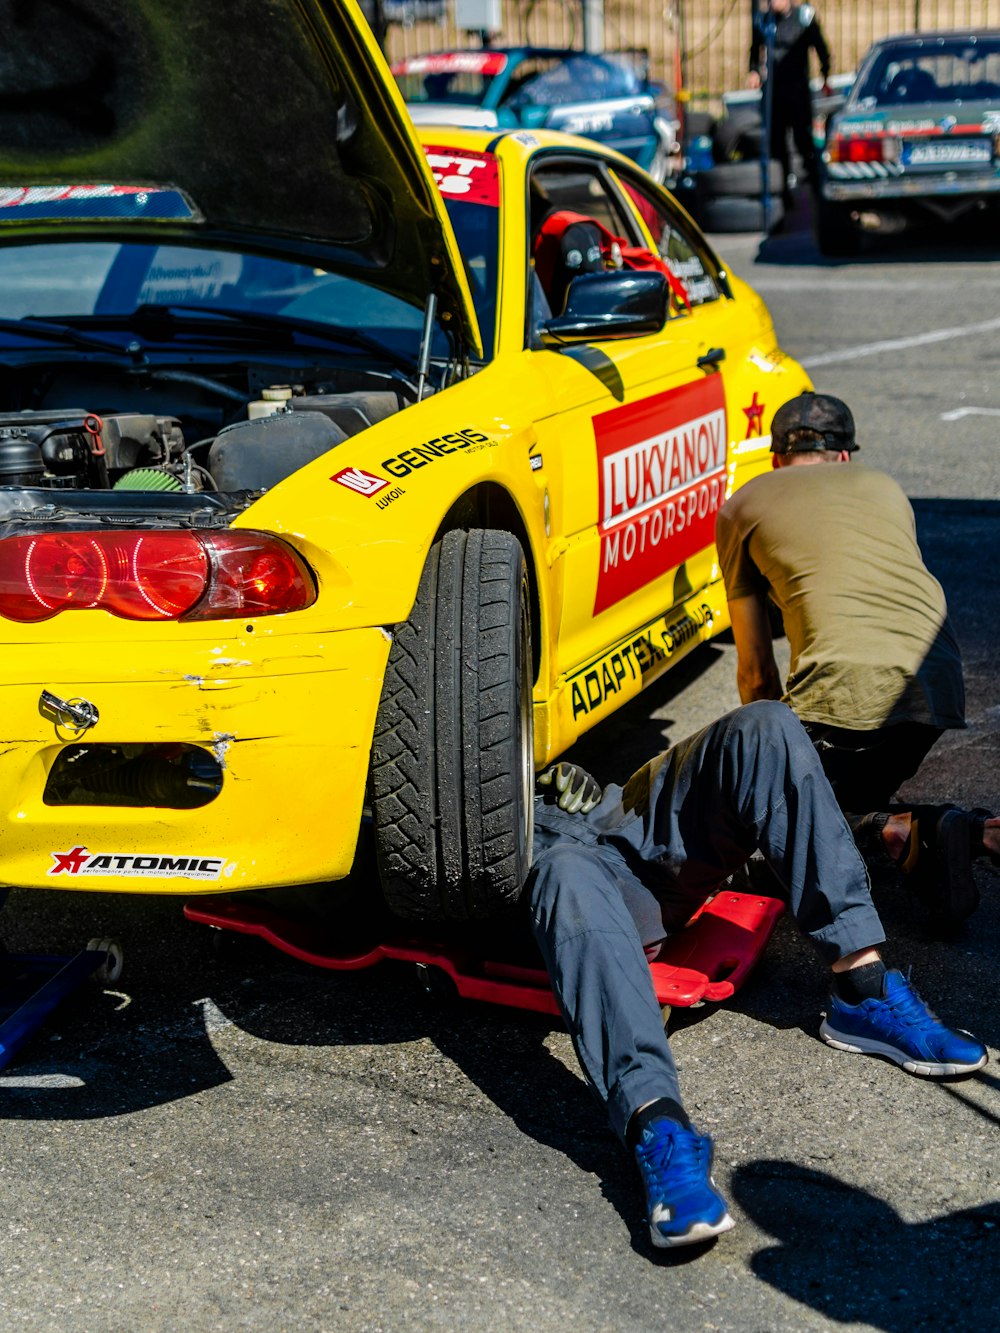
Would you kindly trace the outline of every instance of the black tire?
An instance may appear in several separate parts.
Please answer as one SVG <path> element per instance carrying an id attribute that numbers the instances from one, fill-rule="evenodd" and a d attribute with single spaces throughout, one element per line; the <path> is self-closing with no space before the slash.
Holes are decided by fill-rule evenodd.
<path id="1" fill-rule="evenodd" d="M 746 108 L 734 112 L 716 122 L 712 134 L 714 156 L 718 162 L 736 161 L 759 158 L 763 150 L 763 128 L 760 114 L 754 109 Z"/>
<path id="2" fill-rule="evenodd" d="M 702 111 L 691 111 L 685 110 L 683 114 L 682 129 L 685 142 L 689 142 L 699 137 L 712 135 L 715 122 L 715 118 L 711 113 Z"/>
<path id="3" fill-rule="evenodd" d="M 861 248 L 862 236 L 851 216 L 849 207 L 843 203 L 826 200 L 821 197 L 815 201 L 815 236 L 817 247 L 823 256 L 833 258 L 843 258 L 857 255 Z"/>
<path id="4" fill-rule="evenodd" d="M 733 196 L 723 196 L 711 198 L 699 198 L 694 214 L 696 220 L 705 231 L 718 233 L 761 232 L 765 230 L 763 199 Z M 784 219 L 784 207 L 780 196 L 770 198 L 769 229 L 776 229 Z"/>
<path id="5" fill-rule="evenodd" d="M 730 196 L 759 197 L 762 193 L 763 180 L 761 162 L 757 161 L 726 162 L 697 174 L 697 187 L 705 198 Z M 785 186 L 782 166 L 776 159 L 770 159 L 768 166 L 768 184 L 771 195 L 782 196 Z"/>
<path id="6" fill-rule="evenodd" d="M 376 724 L 372 756 L 372 798 L 376 857 L 387 906 L 399 917 L 422 920 L 485 919 L 503 912 L 518 899 L 531 861 L 534 786 L 530 601 L 526 564 L 520 544 L 510 533 L 476 530 L 450 532 L 431 549 L 410 618 L 397 629 L 389 658 Z"/>

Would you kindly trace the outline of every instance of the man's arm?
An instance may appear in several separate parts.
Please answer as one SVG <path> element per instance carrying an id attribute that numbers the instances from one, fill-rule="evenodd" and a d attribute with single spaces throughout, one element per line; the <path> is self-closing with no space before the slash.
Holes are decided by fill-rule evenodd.
<path id="1" fill-rule="evenodd" d="M 819 61 L 824 88 L 828 87 L 828 82 L 831 66 L 831 55 L 824 35 L 820 26 L 818 18 L 814 17 L 810 27 L 811 43 Z"/>
<path id="2" fill-rule="evenodd" d="M 737 669 L 737 682 L 741 702 L 746 703 L 761 699 L 780 699 L 782 694 L 781 680 L 773 651 L 773 642 L 764 593 L 760 593 L 728 601 L 733 634 L 738 656 Z"/>

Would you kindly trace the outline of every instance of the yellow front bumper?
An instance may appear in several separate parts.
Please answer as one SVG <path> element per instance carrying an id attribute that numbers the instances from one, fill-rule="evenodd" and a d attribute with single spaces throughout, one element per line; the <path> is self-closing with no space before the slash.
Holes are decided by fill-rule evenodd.
<path id="1" fill-rule="evenodd" d="M 351 867 L 362 813 L 373 729 L 391 639 L 380 628 L 226 640 L 222 636 L 180 643 L 133 643 L 118 656 L 120 670 L 107 670 L 117 656 L 93 644 L 76 644 L 59 678 L 38 679 L 38 646 L 4 645 L 5 678 L 0 697 L 6 739 L 0 747 L 0 885 L 142 893 L 208 893 L 322 881 L 345 876 Z M 46 805 L 42 797 L 52 763 L 66 744 L 194 744 L 214 753 L 224 769 L 221 791 L 209 804 L 197 809 L 95 805 Z M 99 710 L 99 723 L 82 735 L 67 735 L 38 706 L 42 688 L 62 698 L 85 698 Z"/>

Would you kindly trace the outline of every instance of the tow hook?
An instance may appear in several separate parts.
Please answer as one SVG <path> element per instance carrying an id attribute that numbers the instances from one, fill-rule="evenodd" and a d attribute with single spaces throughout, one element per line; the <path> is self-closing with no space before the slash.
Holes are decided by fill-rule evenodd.
<path id="1" fill-rule="evenodd" d="M 47 690 L 42 690 L 38 706 L 42 715 L 56 722 L 79 732 L 87 731 L 99 721 L 99 712 L 95 705 L 82 698 L 75 698 L 67 700 L 61 699 Z"/>

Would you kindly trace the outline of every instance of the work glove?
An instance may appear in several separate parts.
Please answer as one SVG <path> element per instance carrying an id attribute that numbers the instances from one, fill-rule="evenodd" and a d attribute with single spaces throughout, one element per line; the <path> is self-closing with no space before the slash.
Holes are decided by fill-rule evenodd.
<path id="1" fill-rule="evenodd" d="M 600 802 L 604 791 L 592 776 L 579 766 L 562 760 L 543 771 L 537 778 L 537 784 L 544 789 L 541 794 L 547 800 L 551 800 L 566 812 L 586 814 Z"/>

